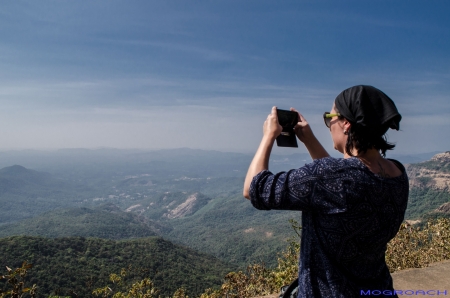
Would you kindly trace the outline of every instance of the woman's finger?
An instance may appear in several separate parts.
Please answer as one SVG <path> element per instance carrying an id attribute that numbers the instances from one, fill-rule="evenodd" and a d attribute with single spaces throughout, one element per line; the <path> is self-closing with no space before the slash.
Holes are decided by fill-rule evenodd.
<path id="1" fill-rule="evenodd" d="M 291 107 L 290 110 L 297 113 L 298 115 L 298 122 L 306 122 L 306 120 L 301 113 L 296 110 L 295 108 Z"/>
<path id="2" fill-rule="evenodd" d="M 306 122 L 306 120 L 303 116 L 303 115 L 299 113 L 300 119 L 299 123 L 300 122 Z"/>

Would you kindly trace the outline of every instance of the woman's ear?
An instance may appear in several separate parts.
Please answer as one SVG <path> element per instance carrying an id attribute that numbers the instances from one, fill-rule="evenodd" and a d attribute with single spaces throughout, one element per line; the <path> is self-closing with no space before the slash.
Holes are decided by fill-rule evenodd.
<path id="1" fill-rule="evenodd" d="M 351 127 L 351 123 L 346 119 L 344 117 L 343 128 L 343 132 L 346 136 L 349 132 Z"/>

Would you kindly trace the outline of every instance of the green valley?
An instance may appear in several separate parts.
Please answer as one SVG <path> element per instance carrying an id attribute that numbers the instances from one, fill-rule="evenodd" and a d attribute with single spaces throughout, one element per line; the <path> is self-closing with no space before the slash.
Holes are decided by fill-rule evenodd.
<path id="1" fill-rule="evenodd" d="M 154 237 L 123 241 L 79 237 L 61 238 L 50 238 L 19 236 L 0 238 L 0 265 L 19 268 L 24 260 L 33 264 L 29 282 L 38 284 L 40 297 L 56 294 L 60 296 L 68 296 L 85 297 L 90 297 L 93 290 L 107 285 L 112 286 L 108 278 L 111 273 L 120 273 L 123 268 L 127 268 L 129 283 L 149 277 L 160 291 L 160 295 L 167 296 L 172 295 L 175 290 L 182 287 L 192 296 L 198 295 L 203 292 L 205 288 L 219 286 L 224 275 L 235 268 L 217 259 L 187 248 L 173 244 L 159 237 Z M 4 283 L 0 280 L 0 288 L 5 287 Z"/>

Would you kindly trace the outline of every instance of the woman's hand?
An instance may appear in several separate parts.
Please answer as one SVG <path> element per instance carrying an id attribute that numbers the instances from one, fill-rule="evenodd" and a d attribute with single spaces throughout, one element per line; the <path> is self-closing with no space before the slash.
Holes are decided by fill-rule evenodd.
<path id="1" fill-rule="evenodd" d="M 304 117 L 294 108 L 290 107 L 290 111 L 297 112 L 298 116 L 298 122 L 294 128 L 294 130 L 298 138 L 301 142 L 306 143 L 313 138 L 314 138 L 314 135 L 308 123 Z"/>
<path id="2" fill-rule="evenodd" d="M 310 154 L 312 159 L 317 159 L 330 156 L 327 152 L 316 138 L 313 133 L 308 123 L 304 117 L 296 110 L 294 108 L 290 108 L 290 110 L 298 113 L 298 117 L 299 121 L 294 128 L 294 130 L 298 138 L 305 146 Z"/>
<path id="3" fill-rule="evenodd" d="M 263 132 L 264 136 L 274 140 L 275 139 L 281 134 L 282 130 L 282 126 L 279 124 L 277 114 L 277 107 L 273 106 L 275 107 L 272 107 L 271 114 L 269 114 L 263 125 Z"/>

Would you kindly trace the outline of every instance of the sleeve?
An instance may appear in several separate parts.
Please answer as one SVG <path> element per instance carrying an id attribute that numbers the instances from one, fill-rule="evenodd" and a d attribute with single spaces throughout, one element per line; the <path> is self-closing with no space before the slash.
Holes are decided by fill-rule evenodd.
<path id="1" fill-rule="evenodd" d="M 257 209 L 266 210 L 276 209 L 279 210 L 297 210 L 301 211 L 312 210 L 329 214 L 342 212 L 346 210 L 344 179 L 339 173 L 327 166 L 326 162 L 318 160 L 301 168 L 275 174 L 267 170 L 262 171 L 253 178 L 250 188 L 250 197 L 252 205 Z"/>

